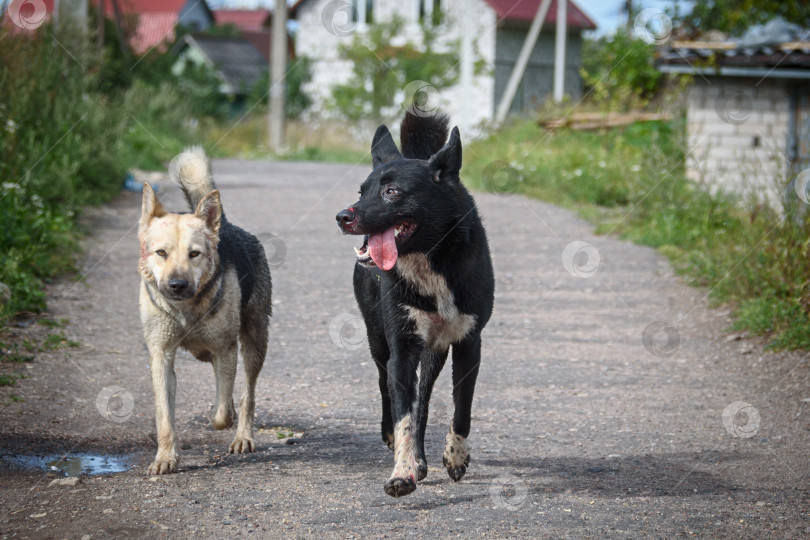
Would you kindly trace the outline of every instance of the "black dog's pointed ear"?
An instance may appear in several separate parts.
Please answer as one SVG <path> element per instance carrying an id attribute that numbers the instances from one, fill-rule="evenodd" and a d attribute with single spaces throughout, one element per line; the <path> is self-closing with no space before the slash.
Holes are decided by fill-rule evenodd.
<path id="1" fill-rule="evenodd" d="M 395 144 L 389 130 L 385 125 L 381 125 L 377 129 L 373 138 L 371 150 L 373 161 L 373 169 L 387 162 L 402 158 L 402 157 Z"/>
<path id="2" fill-rule="evenodd" d="M 435 181 L 437 182 L 450 179 L 458 181 L 460 168 L 462 163 L 462 149 L 458 127 L 454 127 L 447 142 L 444 147 L 434 154 L 429 160 L 429 164 Z"/>

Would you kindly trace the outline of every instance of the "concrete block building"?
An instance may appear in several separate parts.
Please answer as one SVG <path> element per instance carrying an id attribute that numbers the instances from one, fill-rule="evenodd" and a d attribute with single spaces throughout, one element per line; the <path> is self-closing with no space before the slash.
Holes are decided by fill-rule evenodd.
<path id="1" fill-rule="evenodd" d="M 810 42 L 787 42 L 745 47 L 732 43 L 675 42 L 662 52 L 658 60 L 659 69 L 666 73 L 691 75 L 693 81 L 686 94 L 687 169 L 691 178 L 713 190 L 719 189 L 743 195 L 755 192 L 774 201 L 783 196 L 789 182 L 801 171 L 810 167 Z"/>

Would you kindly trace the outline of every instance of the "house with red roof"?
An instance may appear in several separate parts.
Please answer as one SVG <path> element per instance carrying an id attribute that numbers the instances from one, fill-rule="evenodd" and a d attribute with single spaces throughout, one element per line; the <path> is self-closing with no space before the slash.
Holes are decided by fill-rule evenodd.
<path id="1" fill-rule="evenodd" d="M 202 31 L 214 24 L 214 15 L 204 0 L 116 0 L 122 19 L 122 24 L 134 54 L 142 54 L 154 48 L 164 50 L 167 45 L 175 40 L 177 26 L 181 26 L 191 31 Z M 104 0 L 105 15 L 110 19 L 116 15 L 112 0 Z"/>
<path id="2" fill-rule="evenodd" d="M 216 9 L 211 12 L 213 12 L 215 24 L 219 26 L 231 24 L 243 32 L 257 32 L 269 29 L 272 21 L 272 12 L 267 9 Z"/>
<path id="3" fill-rule="evenodd" d="M 0 10 L 2 10 L 2 26 L 6 31 L 15 32 L 30 32 L 34 31 L 42 25 L 52 20 L 58 0 L 41 0 L 37 2 L 33 2 L 24 0 L 12 0 L 9 2 L 5 2 L 0 1 Z"/>
<path id="4" fill-rule="evenodd" d="M 204 30 L 214 24 L 214 16 L 204 0 L 116 0 L 118 10 L 120 14 L 122 28 L 134 53 L 142 54 L 154 48 L 165 50 L 166 45 L 175 40 L 177 25 L 182 26 L 191 31 L 199 31 Z M 3 17 L 3 24 L 8 28 L 16 27 L 21 31 L 33 31 L 44 23 L 52 18 L 57 10 L 76 9 L 66 0 L 45 0 L 38 2 L 29 2 L 25 0 L 14 0 L 8 5 Z M 103 0 L 105 17 L 115 20 L 115 7 L 112 0 Z M 88 0 L 91 10 L 98 6 L 98 0 Z"/>
<path id="5" fill-rule="evenodd" d="M 215 24 L 219 26 L 231 25 L 238 30 L 240 36 L 251 43 L 265 58 L 269 63 L 272 38 L 272 11 L 267 9 L 215 9 L 213 12 Z M 288 54 L 291 59 L 295 57 L 294 41 L 288 37 Z"/>
<path id="6" fill-rule="evenodd" d="M 340 57 L 338 46 L 351 43 L 355 33 L 366 31 L 370 24 L 392 20 L 396 16 L 405 22 L 399 36 L 392 36 L 392 43 L 418 40 L 420 23 L 438 24 L 442 41 L 449 45 L 460 40 L 463 32 L 472 35 L 475 67 L 472 83 L 463 88 L 460 84 L 437 92 L 440 104 L 457 122 L 469 128 L 491 121 L 541 0 L 298 0 L 291 12 L 298 24 L 296 35 L 296 53 L 312 60 L 312 81 L 305 89 L 313 99 L 315 113 L 329 114 L 324 105 L 330 100 L 332 86 L 348 81 L 352 73 L 352 64 Z M 557 3 L 553 0 L 511 109 L 513 115 L 533 110 L 545 102 L 553 92 L 553 73 Z M 582 33 L 597 28 L 589 16 L 574 2 L 569 0 L 567 4 L 567 36 L 565 76 L 565 92 L 574 99 L 581 97 L 582 85 L 579 69 L 581 62 Z"/>

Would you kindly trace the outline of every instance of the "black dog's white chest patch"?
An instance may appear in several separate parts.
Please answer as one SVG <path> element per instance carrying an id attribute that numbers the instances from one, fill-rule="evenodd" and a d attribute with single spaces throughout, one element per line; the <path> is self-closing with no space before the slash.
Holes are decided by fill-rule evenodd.
<path id="1" fill-rule="evenodd" d="M 400 256 L 396 267 L 399 274 L 409 283 L 414 286 L 421 295 L 434 299 L 437 307 L 436 312 L 430 312 L 410 306 L 404 306 L 409 318 L 415 323 L 417 333 L 423 338 L 430 349 L 437 351 L 446 351 L 450 345 L 464 339 L 476 325 L 475 315 L 460 313 L 455 303 L 455 298 L 444 277 L 432 269 L 426 255 L 417 253 Z"/>

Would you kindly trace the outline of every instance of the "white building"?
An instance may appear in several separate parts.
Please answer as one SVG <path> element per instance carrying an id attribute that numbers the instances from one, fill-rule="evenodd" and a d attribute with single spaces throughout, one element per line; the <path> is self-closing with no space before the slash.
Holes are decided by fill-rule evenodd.
<path id="1" fill-rule="evenodd" d="M 396 16 L 407 22 L 400 35 L 392 38 L 413 41 L 418 35 L 419 20 L 432 20 L 433 10 L 441 10 L 443 40 L 462 42 L 466 35 L 471 55 L 461 55 L 460 78 L 456 85 L 429 96 L 467 133 L 492 119 L 531 22 L 540 4 L 540 0 L 299 0 L 292 9 L 292 16 L 297 18 L 296 53 L 312 59 L 312 81 L 305 89 L 314 100 L 313 113 L 328 114 L 324 107 L 330 97 L 332 86 L 348 82 L 352 73 L 351 63 L 339 57 L 339 45 L 351 43 L 355 32 L 364 32 L 370 23 L 389 21 Z M 512 113 L 524 112 L 540 106 L 552 92 L 556 1 L 552 1 L 547 17 L 512 106 Z M 568 30 L 565 78 L 565 92 L 575 99 L 581 95 L 580 67 L 582 32 L 596 27 L 574 2 L 569 1 L 567 15 Z M 479 67 L 473 71 L 472 66 L 476 61 Z"/>

